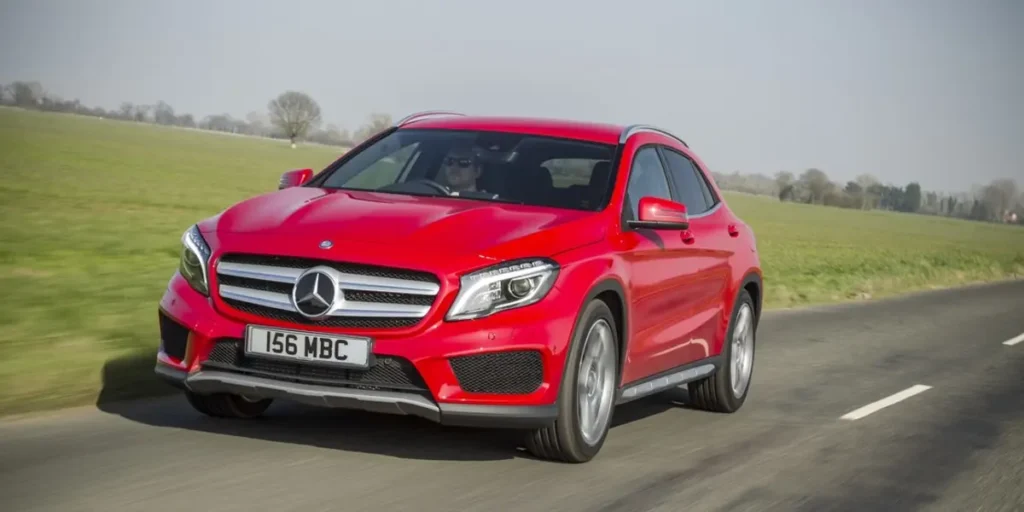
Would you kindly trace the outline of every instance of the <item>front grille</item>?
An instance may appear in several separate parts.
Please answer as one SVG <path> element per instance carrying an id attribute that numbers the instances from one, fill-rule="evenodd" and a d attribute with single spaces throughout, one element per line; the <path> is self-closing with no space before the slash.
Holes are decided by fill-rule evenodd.
<path id="1" fill-rule="evenodd" d="M 242 349 L 243 340 L 229 339 L 216 342 L 203 366 L 235 372 L 303 383 L 376 390 L 427 392 L 427 388 L 422 378 L 410 362 L 400 357 L 379 355 L 374 357 L 375 361 L 368 370 L 355 370 L 274 360 L 245 356 Z"/>
<path id="2" fill-rule="evenodd" d="M 228 254 L 221 257 L 215 267 L 218 294 L 225 304 L 239 311 L 259 316 L 298 324 L 346 328 L 400 328 L 415 325 L 426 316 L 434 302 L 440 289 L 440 283 L 436 276 L 427 272 L 316 259 L 263 255 Z M 310 319 L 299 312 L 292 301 L 292 292 L 297 279 L 305 271 L 317 266 L 324 267 L 338 284 L 341 299 L 331 316 L 318 320 Z"/>
<path id="3" fill-rule="evenodd" d="M 161 347 L 163 352 L 172 357 L 180 360 L 185 358 L 189 330 L 169 317 L 161 311 L 158 311 Z"/>
<path id="4" fill-rule="evenodd" d="M 227 299 L 223 299 L 225 303 L 237 310 L 265 318 L 300 324 L 314 325 L 325 327 L 354 328 L 367 328 L 382 329 L 408 327 L 416 324 L 421 319 L 417 318 L 385 318 L 363 317 L 331 317 L 318 321 L 313 321 L 297 313 L 276 308 L 260 306 L 245 302 Z"/>
<path id="5" fill-rule="evenodd" d="M 535 391 L 543 382 L 543 366 L 540 353 L 536 351 L 521 351 L 495 352 L 486 354 L 452 357 L 449 361 L 461 388 L 466 392 L 477 393 L 510 394 L 525 394 Z"/>

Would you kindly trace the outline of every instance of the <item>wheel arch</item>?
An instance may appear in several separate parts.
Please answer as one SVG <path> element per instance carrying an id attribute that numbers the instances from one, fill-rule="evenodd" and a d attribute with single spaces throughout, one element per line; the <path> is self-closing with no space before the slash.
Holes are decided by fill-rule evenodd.
<path id="1" fill-rule="evenodd" d="M 616 388 L 620 387 L 627 351 L 629 334 L 629 311 L 625 288 L 622 282 L 614 276 L 606 276 L 599 279 L 588 289 L 578 306 L 576 316 L 571 333 L 572 338 L 580 327 L 587 304 L 594 300 L 601 300 L 608 306 L 615 321 L 615 332 L 617 339 L 618 358 L 617 365 L 617 379 Z M 569 363 L 567 358 L 563 366 L 563 373 L 567 370 L 564 365 Z"/>
<path id="2" fill-rule="evenodd" d="M 759 272 L 755 270 L 749 270 L 741 280 L 737 295 L 738 296 L 740 290 L 746 290 L 751 296 L 754 305 L 755 325 L 759 322 L 762 313 L 763 303 L 763 278 Z"/>
<path id="3" fill-rule="evenodd" d="M 624 369 L 628 347 L 629 317 L 625 289 L 621 282 L 613 277 L 606 277 L 591 287 L 581 305 L 580 311 L 593 300 L 601 300 L 609 307 L 615 320 L 615 327 L 617 340 L 618 355 L 616 380 L 621 381 Z M 622 382 L 617 382 L 615 387 L 619 387 Z"/>

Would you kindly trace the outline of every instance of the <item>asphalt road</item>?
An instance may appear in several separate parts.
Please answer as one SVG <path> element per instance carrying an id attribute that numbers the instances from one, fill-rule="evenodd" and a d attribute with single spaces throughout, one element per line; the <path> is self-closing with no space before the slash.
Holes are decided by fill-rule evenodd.
<path id="1" fill-rule="evenodd" d="M 0 423 L 0 497 L 5 511 L 147 510 L 257 511 L 323 510 L 582 511 L 778 510 L 793 511 L 866 510 L 1024 510 L 1024 343 L 1004 344 L 1024 333 L 1024 282 L 924 294 L 863 304 L 768 313 L 760 329 L 752 395 L 739 414 L 719 415 L 687 409 L 685 391 L 657 396 L 621 408 L 602 454 L 588 465 L 568 465 L 535 461 L 516 449 L 518 438 L 504 432 L 443 428 L 415 419 L 321 410 L 282 404 L 272 407 L 267 418 L 254 422 L 226 422 L 200 417 L 178 397 L 73 410 Z M 895 395 L 887 407 L 861 408 Z"/>

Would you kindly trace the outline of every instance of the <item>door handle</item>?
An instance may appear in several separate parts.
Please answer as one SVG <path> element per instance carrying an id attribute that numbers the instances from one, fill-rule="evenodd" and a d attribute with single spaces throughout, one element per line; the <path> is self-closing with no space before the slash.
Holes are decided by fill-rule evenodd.
<path id="1" fill-rule="evenodd" d="M 687 244 L 692 244 L 695 239 L 693 234 L 691 230 L 687 229 L 682 231 L 680 236 L 682 241 Z"/>
<path id="2" fill-rule="evenodd" d="M 730 236 L 734 238 L 739 236 L 739 230 L 735 224 L 732 224 L 728 225 L 728 232 Z"/>

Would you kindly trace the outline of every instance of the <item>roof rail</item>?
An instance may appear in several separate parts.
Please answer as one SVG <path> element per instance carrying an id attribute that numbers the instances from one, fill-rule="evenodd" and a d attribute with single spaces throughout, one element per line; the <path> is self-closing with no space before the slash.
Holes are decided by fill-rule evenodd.
<path id="1" fill-rule="evenodd" d="M 398 121 L 394 126 L 401 126 L 410 122 L 424 117 L 445 115 L 450 116 L 464 116 L 466 115 L 455 111 L 434 110 L 429 111 L 424 111 L 415 113 L 407 116 Z"/>
<path id="2" fill-rule="evenodd" d="M 649 132 L 661 134 L 677 140 L 685 147 L 689 148 L 689 145 L 679 137 L 666 130 L 654 126 L 642 124 L 635 124 L 626 127 L 620 135 L 619 142 L 621 144 L 625 143 L 629 137 L 637 133 L 644 132 Z"/>

